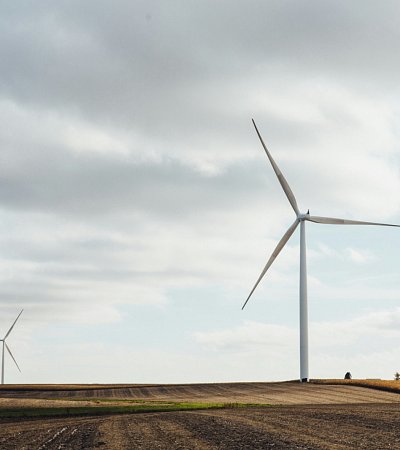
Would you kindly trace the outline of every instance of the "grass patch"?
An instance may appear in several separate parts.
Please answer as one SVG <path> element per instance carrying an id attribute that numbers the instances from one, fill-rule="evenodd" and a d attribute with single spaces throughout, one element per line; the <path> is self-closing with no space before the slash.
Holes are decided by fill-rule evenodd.
<path id="1" fill-rule="evenodd" d="M 236 408 L 257 407 L 270 406 L 265 404 L 235 403 L 197 403 L 175 402 L 159 402 L 149 403 L 151 402 L 142 403 L 140 402 L 128 405 L 95 406 L 60 407 L 46 408 L 48 407 L 38 408 L 9 408 L 0 410 L 0 418 L 58 417 L 71 416 L 94 416 L 101 415 L 124 414 L 146 413 L 157 412 L 171 412 L 197 410 L 218 409 Z"/>

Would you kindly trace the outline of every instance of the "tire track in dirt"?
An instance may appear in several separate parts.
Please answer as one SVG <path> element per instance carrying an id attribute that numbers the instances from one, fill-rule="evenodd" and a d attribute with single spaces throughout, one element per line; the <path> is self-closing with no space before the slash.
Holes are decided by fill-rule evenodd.
<path id="1" fill-rule="evenodd" d="M 234 417 L 245 425 L 251 427 L 261 428 L 272 436 L 274 441 L 279 440 L 295 442 L 297 447 L 329 449 L 347 449 L 352 448 L 356 449 L 367 448 L 373 449 L 400 448 L 400 436 L 399 432 L 400 416 L 397 405 L 373 405 L 362 408 L 349 406 L 319 407 L 296 407 L 272 408 L 272 410 L 254 410 L 249 414 L 239 410 L 223 411 L 216 412 L 213 416 L 227 416 L 231 419 Z M 200 415 L 208 415 L 208 412 L 201 412 Z"/>
<path id="2" fill-rule="evenodd" d="M 69 450 L 96 448 L 99 441 L 96 421 L 92 420 L 81 420 L 79 418 L 74 420 L 66 419 L 41 420 L 21 421 L 1 424 L 0 439 L 0 446 L 1 450 Z"/>
<path id="3" fill-rule="evenodd" d="M 281 450 L 288 449 L 293 447 L 290 441 L 274 436 L 263 427 L 249 426 L 247 422 L 237 420 L 228 415 L 210 414 L 205 415 L 199 414 L 181 414 L 177 413 L 166 418 L 168 420 L 183 427 L 192 435 L 192 439 L 202 440 L 210 449 L 227 450 L 237 449 L 248 450 L 274 449 Z M 296 446 L 300 449 L 307 447 Z"/>
<path id="4" fill-rule="evenodd" d="M 267 436 L 270 444 L 275 448 L 276 443 L 283 446 L 282 448 L 332 449 L 342 450 L 354 448 L 361 448 L 349 446 L 349 442 L 343 437 L 346 433 L 341 430 L 341 433 L 337 433 L 336 427 L 333 433 L 328 433 L 323 429 L 319 420 L 312 421 L 303 417 L 299 420 L 299 415 L 300 411 L 297 411 L 295 416 L 286 413 L 286 409 L 284 414 L 275 414 L 275 411 L 261 412 L 253 411 L 253 415 L 235 414 L 217 414 L 222 417 L 227 416 L 231 423 L 231 428 L 235 429 L 240 425 L 248 434 L 250 430 L 260 431 Z M 353 428 L 349 434 L 354 437 L 355 435 Z"/>
<path id="5" fill-rule="evenodd" d="M 349 405 L 283 406 L 183 412 L 153 413 L 113 416 L 97 418 L 76 418 L 29 420 L 2 420 L 0 428 L 0 450 L 62 450 L 93 449 L 116 450 L 154 450 L 158 448 L 172 450 L 231 450 L 235 449 L 248 450 L 272 449 L 276 450 L 291 449 L 325 450 L 332 449 L 340 450 L 349 449 L 382 450 L 400 448 L 400 410 L 397 404 L 385 404 Z"/>
<path id="6" fill-rule="evenodd" d="M 125 416 L 113 418 L 100 426 L 99 430 L 101 438 L 105 443 L 105 448 L 112 450 L 153 450 L 158 448 L 163 449 L 176 449 L 207 450 L 211 447 L 199 440 L 189 431 L 174 422 L 168 420 L 166 415 L 148 414 L 132 417 Z M 122 440 L 118 437 L 123 435 Z"/>

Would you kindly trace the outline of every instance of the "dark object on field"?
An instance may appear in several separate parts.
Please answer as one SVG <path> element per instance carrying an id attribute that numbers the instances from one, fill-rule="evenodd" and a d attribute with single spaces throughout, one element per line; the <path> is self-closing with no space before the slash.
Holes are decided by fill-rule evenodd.
<path id="1" fill-rule="evenodd" d="M 347 372 L 345 375 L 344 379 L 352 379 L 352 376 L 350 372 Z"/>
<path id="2" fill-rule="evenodd" d="M 398 372 L 397 371 L 394 375 L 394 379 L 398 381 L 400 380 L 400 373 Z"/>

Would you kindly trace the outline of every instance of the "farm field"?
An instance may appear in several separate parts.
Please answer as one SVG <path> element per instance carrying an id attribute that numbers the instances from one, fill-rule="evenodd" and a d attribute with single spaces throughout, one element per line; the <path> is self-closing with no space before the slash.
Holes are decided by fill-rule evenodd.
<path id="1" fill-rule="evenodd" d="M 349 380 L 341 379 L 333 379 L 329 380 L 313 380 L 313 383 L 321 384 L 336 385 L 348 385 L 366 387 L 392 392 L 396 392 L 400 393 L 400 380 L 391 380 L 369 379 L 364 380 L 362 379 L 353 379 Z"/>
<path id="2" fill-rule="evenodd" d="M 218 383 L 158 385 L 53 385 L 6 385 L 0 388 L 0 409 L 5 399 L 26 399 L 37 399 L 58 401 L 74 401 L 75 406 L 80 400 L 96 405 L 95 400 L 107 399 L 112 400 L 116 403 L 120 400 L 179 402 L 234 403 L 280 405 L 303 404 L 319 404 L 400 402 L 400 396 L 395 393 L 363 388 L 362 380 L 351 380 L 351 383 L 342 383 L 338 380 L 322 380 L 310 383 L 284 382 L 268 383 L 264 382 L 242 383 Z M 39 405 L 40 401 L 34 404 Z"/>
<path id="3" fill-rule="evenodd" d="M 295 382 L 281 383 L 238 383 L 171 385 L 49 386 L 3 386 L 0 390 L 0 449 L 14 449 L 157 449 L 292 449 L 373 449 L 400 448 L 400 395 L 349 384 L 302 384 Z M 61 416 L 51 417 L 55 411 Z"/>

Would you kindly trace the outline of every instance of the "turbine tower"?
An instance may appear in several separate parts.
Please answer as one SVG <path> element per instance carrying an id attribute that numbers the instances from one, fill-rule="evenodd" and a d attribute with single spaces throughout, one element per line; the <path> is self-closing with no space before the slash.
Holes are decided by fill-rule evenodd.
<path id="1" fill-rule="evenodd" d="M 3 339 L 0 339 L 0 342 L 2 342 L 2 357 L 1 378 L 1 384 L 4 384 L 4 377 L 5 357 L 5 349 L 8 349 L 7 350 L 14 362 L 20 372 L 22 372 L 21 371 L 11 351 L 6 342 L 6 340 L 10 334 L 17 321 L 21 314 L 22 314 L 23 310 L 21 310 L 14 322 L 6 334 Z"/>
<path id="2" fill-rule="evenodd" d="M 349 225 L 374 225 L 400 227 L 400 225 L 389 224 L 342 219 L 309 215 L 309 210 L 305 213 L 301 213 L 298 207 L 296 199 L 289 185 L 284 176 L 273 159 L 262 138 L 253 119 L 252 120 L 256 132 L 277 177 L 296 215 L 296 219 L 283 236 L 272 253 L 248 297 L 242 307 L 242 311 L 258 285 L 276 258 L 288 241 L 300 223 L 300 273 L 299 296 L 300 345 L 300 381 L 305 382 L 309 382 L 308 355 L 308 316 L 307 293 L 306 243 L 305 225 L 307 221 L 322 224 Z"/>

